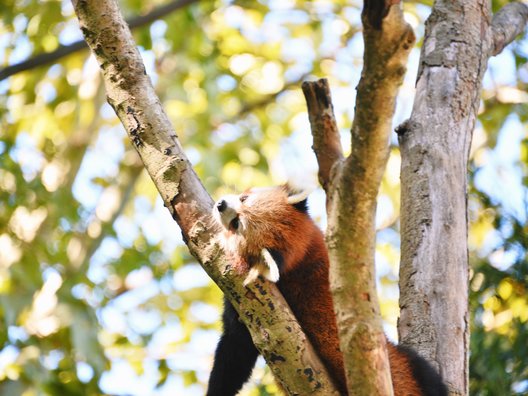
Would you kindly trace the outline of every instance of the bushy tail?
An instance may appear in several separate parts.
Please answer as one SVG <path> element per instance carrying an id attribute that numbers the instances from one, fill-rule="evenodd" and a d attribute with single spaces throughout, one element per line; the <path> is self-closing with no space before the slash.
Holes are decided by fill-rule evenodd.
<path id="1" fill-rule="evenodd" d="M 430 363 L 420 356 L 411 348 L 400 345 L 397 346 L 398 351 L 407 356 L 413 375 L 421 389 L 423 396 L 448 396 L 448 390 L 439 373 L 434 369 Z"/>

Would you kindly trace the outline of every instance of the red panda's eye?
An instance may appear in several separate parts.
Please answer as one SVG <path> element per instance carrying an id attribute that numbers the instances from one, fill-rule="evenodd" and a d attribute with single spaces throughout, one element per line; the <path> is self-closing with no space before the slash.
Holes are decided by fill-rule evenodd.
<path id="1" fill-rule="evenodd" d="M 237 217 L 235 218 L 231 221 L 230 226 L 233 230 L 237 231 L 239 227 L 239 218 Z"/>
<path id="2" fill-rule="evenodd" d="M 242 202 L 243 203 L 248 197 L 248 195 L 246 194 L 242 195 L 241 195 L 239 199 L 241 203 Z"/>

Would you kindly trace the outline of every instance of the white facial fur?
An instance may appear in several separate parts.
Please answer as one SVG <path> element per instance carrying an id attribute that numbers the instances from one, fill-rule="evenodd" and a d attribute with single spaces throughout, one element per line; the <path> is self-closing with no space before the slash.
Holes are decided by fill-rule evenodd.
<path id="1" fill-rule="evenodd" d="M 222 197 L 217 201 L 213 210 L 213 216 L 225 229 L 229 229 L 229 226 L 233 219 L 234 219 L 238 216 L 238 212 L 242 203 L 241 203 L 238 195 L 230 194 Z M 221 212 L 219 211 L 217 206 L 222 200 L 226 202 L 226 208 Z"/>
<path id="2" fill-rule="evenodd" d="M 247 194 L 242 204 L 241 196 L 232 194 L 223 196 L 216 202 L 213 211 L 213 216 L 217 222 L 223 226 L 226 230 L 230 230 L 232 221 L 236 218 L 242 205 L 249 207 L 254 204 L 256 196 L 255 191 L 252 191 L 253 194 Z M 272 282 L 277 282 L 279 279 L 279 269 L 277 264 L 267 249 L 262 249 L 261 254 L 261 262 L 252 268 L 250 270 L 244 281 L 244 287 L 254 281 L 259 275 L 263 275 L 267 279 Z M 228 237 L 222 235 L 221 239 L 224 249 L 234 252 L 237 251 L 240 236 L 239 232 L 244 230 L 246 226 L 244 218 L 239 218 L 239 225 L 237 230 L 235 230 L 235 235 Z M 225 204 L 221 212 L 218 207 L 223 201 Z"/>

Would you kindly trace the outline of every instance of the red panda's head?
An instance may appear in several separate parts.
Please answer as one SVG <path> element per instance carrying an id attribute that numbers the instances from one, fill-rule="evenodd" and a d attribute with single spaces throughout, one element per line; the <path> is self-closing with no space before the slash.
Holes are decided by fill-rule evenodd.
<path id="1" fill-rule="evenodd" d="M 280 251 L 287 261 L 300 259 L 304 254 L 310 241 L 314 228 L 318 230 L 307 213 L 307 192 L 300 192 L 293 190 L 287 186 L 268 188 L 253 188 L 239 195 L 227 195 L 220 198 L 215 204 L 213 211 L 213 216 L 224 229 L 223 236 L 224 249 L 230 253 L 248 258 L 259 255 L 263 248 Z"/>
<path id="2" fill-rule="evenodd" d="M 255 188 L 247 190 L 239 195 L 232 194 L 221 197 L 215 204 L 213 215 L 218 222 L 229 232 L 243 235 L 248 232 L 254 231 L 252 228 L 263 226 L 267 228 L 276 222 L 279 215 L 291 215 L 293 211 L 307 213 L 307 192 L 295 192 L 287 186 L 278 186 L 280 187 L 260 188 Z"/>

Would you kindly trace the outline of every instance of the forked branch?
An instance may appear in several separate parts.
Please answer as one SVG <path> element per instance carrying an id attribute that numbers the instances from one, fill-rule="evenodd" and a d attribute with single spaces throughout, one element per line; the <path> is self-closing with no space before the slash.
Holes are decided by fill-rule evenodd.
<path id="1" fill-rule="evenodd" d="M 364 65 L 357 91 L 356 112 L 352 128 L 351 154 L 343 160 L 339 136 L 333 114 L 328 87 L 326 81 L 304 84 L 303 89 L 306 97 L 314 142 L 314 148 L 319 164 L 319 178 L 327 193 L 327 204 L 328 218 L 327 241 L 331 263 L 330 278 L 339 331 L 340 343 L 346 365 L 348 389 L 350 394 L 392 394 L 392 389 L 389 366 L 379 312 L 374 273 L 376 199 L 389 154 L 389 139 L 397 92 L 405 74 L 407 59 L 415 39 L 413 31 L 403 18 L 403 14 L 397 1 L 367 0 L 362 14 L 365 46 Z"/>
<path id="2" fill-rule="evenodd" d="M 523 32 L 528 22 L 528 7 L 526 4 L 518 2 L 514 2 L 506 5 L 493 16 L 491 28 L 492 30 L 492 41 L 493 43 L 490 49 L 490 55 L 497 55 L 520 34 Z"/>

